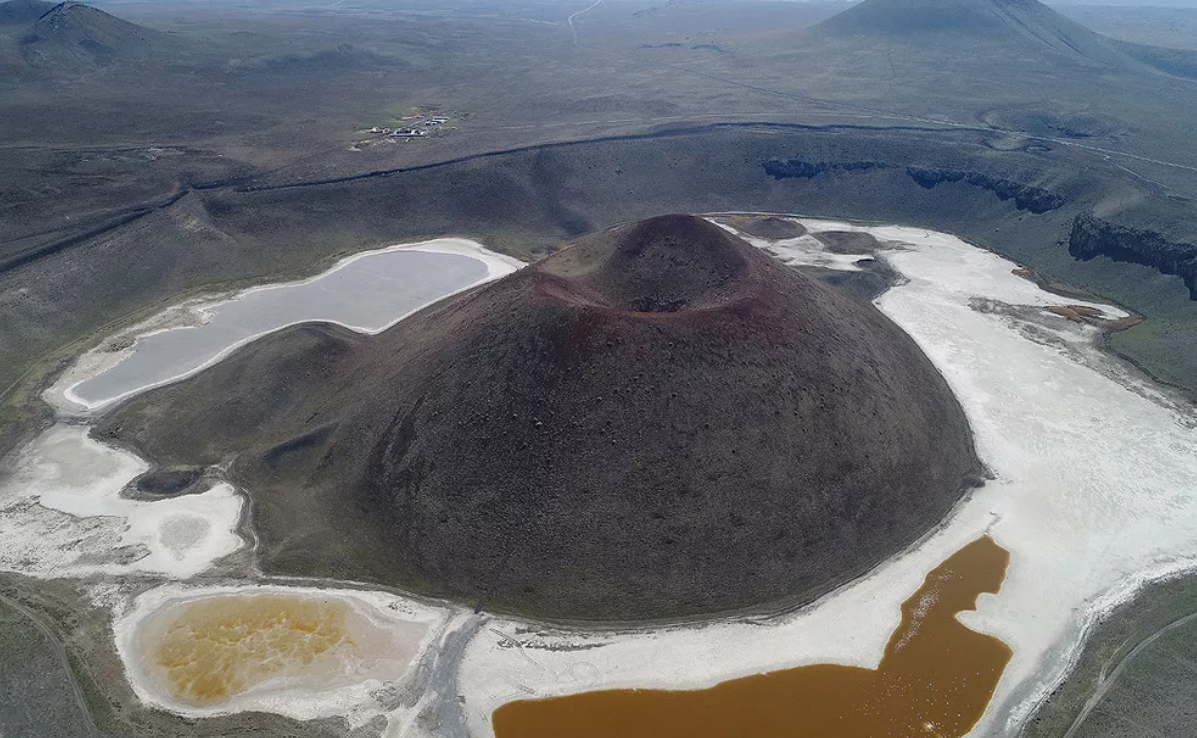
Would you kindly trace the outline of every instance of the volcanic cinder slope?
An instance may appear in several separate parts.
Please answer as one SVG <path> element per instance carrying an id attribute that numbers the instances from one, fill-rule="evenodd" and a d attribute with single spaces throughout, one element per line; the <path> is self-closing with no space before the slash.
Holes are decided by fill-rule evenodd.
<path id="1" fill-rule="evenodd" d="M 250 495 L 264 569 L 272 572 L 371 581 L 553 618 L 628 619 L 684 616 L 813 598 L 861 573 L 922 535 L 940 520 L 980 471 L 965 417 L 943 379 L 910 338 L 870 305 L 854 302 L 777 262 L 702 218 L 664 216 L 607 231 L 490 285 L 450 298 L 368 340 L 331 326 L 310 324 L 280 331 L 185 382 L 149 393 L 116 410 L 98 429 L 166 463 L 211 464 L 236 456 L 232 474 Z"/>

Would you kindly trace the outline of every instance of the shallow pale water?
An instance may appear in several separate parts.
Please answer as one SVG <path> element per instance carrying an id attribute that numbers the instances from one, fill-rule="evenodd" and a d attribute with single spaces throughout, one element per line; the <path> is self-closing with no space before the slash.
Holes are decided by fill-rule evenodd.
<path id="1" fill-rule="evenodd" d="M 131 352 L 112 367 L 69 388 L 67 397 L 87 407 L 99 407 L 147 388 L 191 374 L 253 338 L 299 322 L 316 321 L 332 322 L 367 332 L 379 330 L 403 316 L 445 296 L 474 285 L 488 276 L 488 263 L 472 256 L 396 249 L 366 254 L 309 280 L 253 289 L 203 311 L 207 319 L 202 325 L 170 328 L 138 338 Z"/>
<path id="2" fill-rule="evenodd" d="M 690 691 L 640 690 L 631 689 L 591 692 L 555 698 L 512 702 L 496 710 L 493 720 L 496 738 L 740 738 L 746 736 L 776 738 L 960 738 L 981 718 L 1012 651 L 997 638 L 972 631 L 955 619 L 956 613 L 974 608 L 978 594 L 998 592 L 1010 556 L 986 536 L 966 546 L 929 573 L 920 589 L 902 605 L 902 622 L 892 634 L 877 670 L 831 664 L 816 664 L 731 680 L 707 689 Z"/>

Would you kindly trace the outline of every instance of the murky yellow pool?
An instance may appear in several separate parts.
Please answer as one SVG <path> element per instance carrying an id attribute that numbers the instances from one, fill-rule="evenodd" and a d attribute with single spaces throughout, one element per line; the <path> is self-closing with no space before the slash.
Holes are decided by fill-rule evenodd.
<path id="1" fill-rule="evenodd" d="M 139 635 L 144 670 L 177 701 L 194 706 L 217 705 L 270 680 L 284 686 L 317 686 L 333 683 L 346 672 L 390 649 L 386 639 L 345 601 L 337 599 L 273 594 L 215 596 L 177 604 L 147 618 Z"/>

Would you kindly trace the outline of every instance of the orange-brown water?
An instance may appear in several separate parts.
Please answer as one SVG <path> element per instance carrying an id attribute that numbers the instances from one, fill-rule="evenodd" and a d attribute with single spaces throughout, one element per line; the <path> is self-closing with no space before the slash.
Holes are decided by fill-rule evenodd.
<path id="1" fill-rule="evenodd" d="M 812 665 L 741 678 L 696 691 L 608 690 L 541 700 L 521 700 L 503 705 L 492 715 L 496 738 L 960 738 L 981 718 L 1012 651 L 999 639 L 970 630 L 955 619 L 957 612 L 974 609 L 978 594 L 997 592 L 1005 575 L 1009 554 L 986 535 L 960 550 L 928 574 L 922 587 L 902 605 L 902 622 L 892 635 L 877 670 L 826 664 Z"/>

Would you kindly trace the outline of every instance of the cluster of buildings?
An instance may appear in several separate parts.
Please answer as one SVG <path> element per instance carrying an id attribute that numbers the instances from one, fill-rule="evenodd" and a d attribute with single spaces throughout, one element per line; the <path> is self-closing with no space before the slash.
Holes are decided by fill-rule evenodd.
<path id="1" fill-rule="evenodd" d="M 416 128 L 398 128 L 394 129 L 375 126 L 369 130 L 369 133 L 376 135 L 383 135 L 389 138 L 407 138 L 424 136 L 428 133 L 426 129 Z"/>
<path id="2" fill-rule="evenodd" d="M 414 115 L 400 119 L 406 121 L 418 121 L 418 123 L 413 123 L 408 127 L 391 129 L 393 128 L 375 126 L 368 130 L 370 134 L 381 135 L 391 138 L 410 138 L 426 136 L 430 128 L 442 126 L 450 120 L 445 116 L 436 116 Z"/>
<path id="3" fill-rule="evenodd" d="M 426 116 L 422 114 L 418 114 L 410 116 L 405 116 L 400 120 L 410 120 L 419 121 L 422 126 L 429 127 L 438 126 L 443 125 L 449 121 L 449 118 L 442 116 Z"/>

